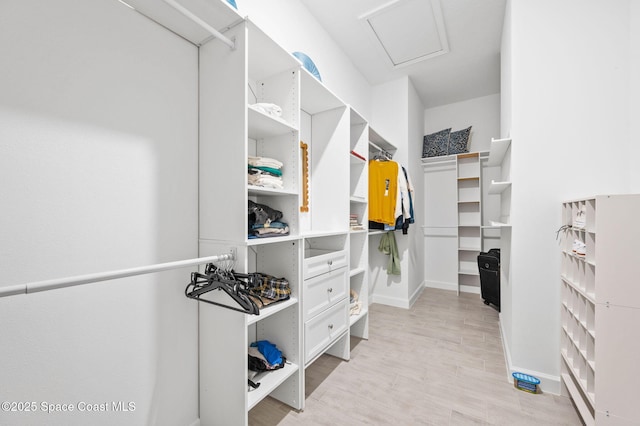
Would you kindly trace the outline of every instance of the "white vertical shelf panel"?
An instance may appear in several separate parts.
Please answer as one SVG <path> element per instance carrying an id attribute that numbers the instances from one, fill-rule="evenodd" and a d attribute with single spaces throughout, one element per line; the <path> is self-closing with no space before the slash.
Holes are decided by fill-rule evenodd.
<path id="1" fill-rule="evenodd" d="M 236 49 L 232 51 L 224 44 L 211 42 L 200 47 L 200 151 L 199 159 L 200 227 L 200 238 L 210 239 L 237 240 L 246 233 L 246 214 L 237 214 L 247 211 L 247 201 L 242 189 L 247 187 L 246 167 L 247 157 L 247 118 L 246 95 L 247 87 L 244 74 L 247 38 L 245 25 L 239 25 L 229 30 L 228 35 L 236 38 Z M 238 196 L 229 197 L 230 192 L 242 191 Z M 220 99 L 225 99 L 224 106 L 220 105 Z"/>
<path id="2" fill-rule="evenodd" d="M 311 213 L 313 231 L 348 231 L 349 205 L 349 186 L 345 184 L 350 180 L 349 173 L 350 167 L 349 158 L 346 151 L 349 136 L 349 117 L 346 113 L 346 106 L 314 114 L 312 120 L 311 162 L 310 175 L 310 200 L 313 206 Z"/>
<path id="3" fill-rule="evenodd" d="M 595 216 L 597 233 L 587 233 L 587 240 L 592 239 L 595 243 L 597 260 L 595 264 L 596 272 L 596 302 L 601 303 L 608 303 L 622 306 L 639 306 L 640 296 L 640 285 L 631 285 L 632 281 L 639 282 L 637 270 L 638 261 L 640 257 L 637 246 L 640 235 L 635 225 L 640 211 L 640 197 L 632 195 L 619 195 L 617 196 L 600 196 L 596 198 Z M 589 219 L 587 210 L 587 222 Z"/>
<path id="4" fill-rule="evenodd" d="M 350 255 L 349 264 L 350 270 L 349 275 L 350 289 L 355 292 L 361 305 L 359 314 L 349 316 L 349 334 L 367 340 L 369 336 L 369 262 L 368 222 L 368 157 L 369 135 L 368 125 L 365 119 L 353 108 L 349 108 L 350 141 L 349 145 L 351 162 L 350 167 L 350 194 L 351 198 L 350 209 L 350 214 L 357 214 L 365 231 L 351 231 L 349 241 L 349 249 Z M 352 155 L 357 153 L 358 157 Z"/>
<path id="5" fill-rule="evenodd" d="M 596 324 L 597 348 L 595 358 L 595 364 L 597 369 L 595 402 L 597 411 L 603 413 L 608 412 L 622 419 L 627 419 L 634 424 L 640 424 L 640 414 L 638 410 L 638 388 L 636 378 L 640 376 L 640 340 L 637 335 L 640 324 L 640 307 L 632 308 L 620 306 L 613 306 L 607 307 L 601 304 L 596 305 Z"/>
<path id="6" fill-rule="evenodd" d="M 490 146 L 489 158 L 487 162 L 487 166 L 499 166 L 503 163 L 506 153 L 509 148 L 511 144 L 511 138 L 499 139 L 492 138 Z"/>

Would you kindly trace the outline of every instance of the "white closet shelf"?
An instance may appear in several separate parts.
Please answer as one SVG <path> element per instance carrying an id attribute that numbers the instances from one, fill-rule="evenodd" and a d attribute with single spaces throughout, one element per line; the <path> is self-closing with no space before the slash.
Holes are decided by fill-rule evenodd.
<path id="1" fill-rule="evenodd" d="M 298 130 L 281 118 L 276 116 L 270 115 L 258 110 L 253 105 L 248 105 L 248 136 L 252 139 L 259 139 L 288 134 Z"/>
<path id="2" fill-rule="evenodd" d="M 260 315 L 254 315 L 244 314 L 248 316 L 247 321 L 247 325 L 251 325 L 267 318 L 285 309 L 298 303 L 298 299 L 295 297 L 291 297 L 290 299 L 283 301 L 268 305 L 260 309 Z"/>
<path id="3" fill-rule="evenodd" d="M 501 165 L 505 155 L 511 143 L 511 138 L 500 139 L 496 139 L 492 138 L 490 147 L 489 158 L 487 162 L 487 166 L 497 166 Z"/>
<path id="4" fill-rule="evenodd" d="M 493 229 L 510 228 L 511 226 L 511 224 L 503 223 L 502 222 L 490 221 L 490 225 L 484 225 L 480 227 L 483 229 Z"/>
<path id="5" fill-rule="evenodd" d="M 350 315 L 349 322 L 350 322 L 350 326 L 352 326 L 356 323 L 368 315 L 368 309 L 364 308 L 362 308 L 360 313 L 356 315 Z"/>
<path id="6" fill-rule="evenodd" d="M 247 185 L 248 194 L 257 196 L 261 195 L 276 196 L 297 196 L 299 192 L 284 189 L 280 189 L 264 187 L 251 185 Z"/>
<path id="7" fill-rule="evenodd" d="M 351 202 L 360 203 L 367 203 L 367 201 L 366 197 L 355 196 L 351 196 L 350 199 Z"/>
<path id="8" fill-rule="evenodd" d="M 455 163 L 456 161 L 456 155 L 444 155 L 446 156 L 428 157 L 423 157 L 421 160 L 423 165 L 432 164 L 436 164 L 443 163 L 441 164 Z"/>
<path id="9" fill-rule="evenodd" d="M 477 270 L 464 269 L 460 269 L 457 274 L 464 275 L 479 276 L 479 271 Z"/>
<path id="10" fill-rule="evenodd" d="M 458 204 L 474 203 L 476 204 L 480 203 L 480 200 L 461 200 L 457 202 L 459 203 Z"/>
<path id="11" fill-rule="evenodd" d="M 248 392 L 248 408 L 249 410 L 261 401 L 267 396 L 276 388 L 291 376 L 299 370 L 299 365 L 292 363 L 286 363 L 283 368 L 259 374 L 253 378 L 253 381 L 261 383 L 259 387 Z"/>
<path id="12" fill-rule="evenodd" d="M 321 82 L 311 74 L 302 66 L 300 75 L 301 77 L 301 93 L 306 94 L 301 99 L 301 109 L 311 115 L 321 112 L 330 110 L 341 107 L 346 107 L 346 104 L 337 96 L 333 93 Z"/>
<path id="13" fill-rule="evenodd" d="M 333 236 L 344 235 L 348 233 L 349 232 L 346 228 L 344 231 L 310 231 L 306 232 L 301 235 L 303 238 L 307 238 L 328 237 Z"/>
<path id="14" fill-rule="evenodd" d="M 366 271 L 364 270 L 366 269 L 359 267 L 350 270 L 349 275 L 351 277 L 353 277 L 357 275 L 362 274 Z"/>
<path id="15" fill-rule="evenodd" d="M 296 235 L 284 235 L 284 236 L 249 239 L 245 242 L 247 246 L 252 246 L 272 244 L 274 243 L 290 241 L 295 241 L 300 239 L 300 236 Z"/>
<path id="16" fill-rule="evenodd" d="M 480 252 L 481 250 L 481 248 L 479 247 L 459 247 L 458 250 L 461 251 L 465 251 Z"/>
<path id="17" fill-rule="evenodd" d="M 479 181 L 480 177 L 478 176 L 469 176 L 467 177 L 458 177 L 457 180 L 460 181 Z"/>
<path id="18" fill-rule="evenodd" d="M 201 25 L 188 18 L 170 5 L 163 1 L 149 0 L 120 0 L 125 4 L 196 45 L 204 44 L 213 38 L 212 34 Z M 222 33 L 244 20 L 239 14 L 228 2 L 224 1 L 201 2 L 196 0 L 180 0 L 180 4 L 192 13 L 202 19 L 204 23 Z"/>
<path id="19" fill-rule="evenodd" d="M 492 179 L 488 193 L 491 194 L 499 194 L 501 193 L 508 188 L 511 187 L 511 182 L 507 182 L 505 181 L 501 182 L 497 182 L 493 180 Z"/>

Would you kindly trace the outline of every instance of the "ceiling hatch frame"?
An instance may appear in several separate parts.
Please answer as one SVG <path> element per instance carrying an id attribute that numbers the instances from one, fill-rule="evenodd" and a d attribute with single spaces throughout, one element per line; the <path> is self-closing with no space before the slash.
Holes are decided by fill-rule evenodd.
<path id="1" fill-rule="evenodd" d="M 450 51 L 441 7 L 440 0 L 393 0 L 359 16 L 358 19 L 364 27 L 373 44 L 393 69 L 401 68 L 448 53 Z M 404 7 L 413 2 L 424 8 L 425 16 L 416 16 L 414 7 Z M 409 25 L 403 25 L 402 19 L 409 21 Z M 408 11 L 411 15 L 402 15 Z M 419 24 L 416 19 L 423 19 Z"/>

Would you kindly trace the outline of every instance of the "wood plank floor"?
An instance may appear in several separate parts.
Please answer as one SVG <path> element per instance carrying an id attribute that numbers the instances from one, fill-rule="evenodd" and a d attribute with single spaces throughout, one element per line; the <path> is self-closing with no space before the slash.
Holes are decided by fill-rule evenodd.
<path id="1" fill-rule="evenodd" d="M 515 389 L 507 378 L 496 309 L 483 304 L 479 295 L 464 293 L 458 296 L 453 292 L 427 288 L 410 310 L 374 304 L 370 308 L 370 340 L 352 339 L 351 361 L 346 362 L 327 355 L 321 357 L 306 370 L 306 406 L 302 413 L 268 397 L 249 412 L 249 424 L 255 426 L 292 425 L 477 425 L 582 425 L 569 398 L 546 394 L 534 395 Z"/>

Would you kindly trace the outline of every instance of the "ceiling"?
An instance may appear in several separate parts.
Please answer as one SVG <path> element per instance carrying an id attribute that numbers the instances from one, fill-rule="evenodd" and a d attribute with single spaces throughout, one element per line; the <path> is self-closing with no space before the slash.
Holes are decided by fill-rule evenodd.
<path id="1" fill-rule="evenodd" d="M 500 45 L 506 0 L 301 0 L 335 41 L 352 60 L 355 67 L 361 72 L 371 85 L 377 85 L 409 75 L 425 107 L 429 108 L 500 92 Z"/>

